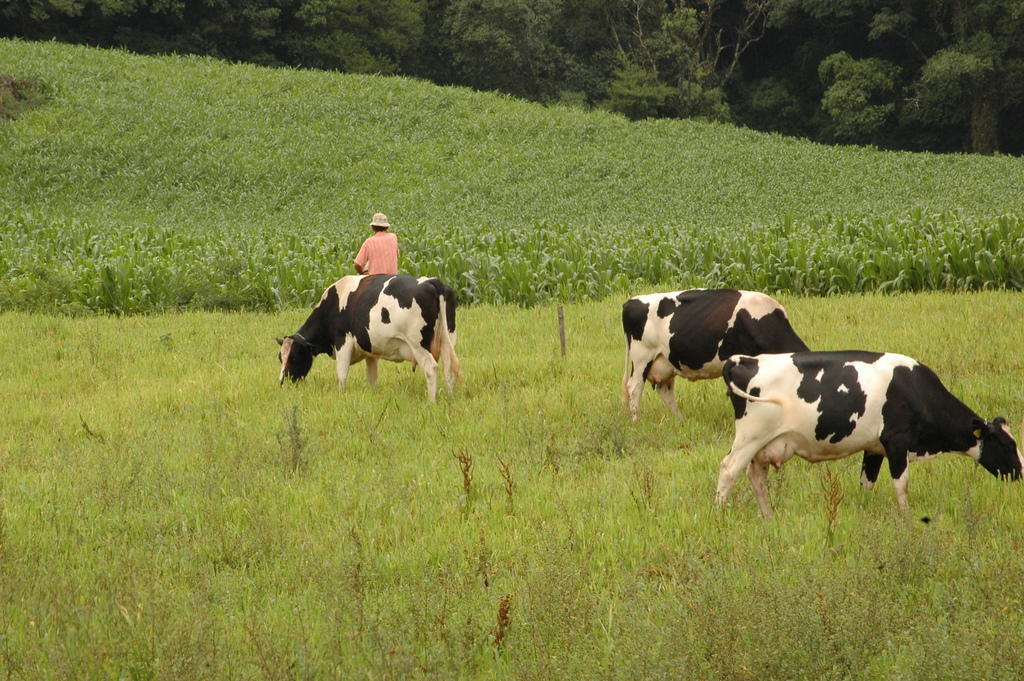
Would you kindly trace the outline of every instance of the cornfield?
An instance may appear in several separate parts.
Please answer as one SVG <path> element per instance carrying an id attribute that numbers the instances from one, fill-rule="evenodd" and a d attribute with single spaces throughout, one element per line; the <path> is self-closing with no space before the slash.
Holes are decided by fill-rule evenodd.
<path id="1" fill-rule="evenodd" d="M 787 219 L 741 231 L 716 232 L 659 227 L 644 233 L 540 222 L 522 228 L 493 229 L 486 225 L 404 233 L 402 272 L 438 277 L 455 288 L 462 304 L 510 304 L 527 307 L 555 301 L 580 302 L 640 290 L 694 287 L 730 287 L 818 296 L 859 292 L 957 291 L 1024 288 L 1024 226 L 1016 215 L 979 219 L 955 213 L 928 214 L 918 209 L 899 216 L 852 219 L 834 215 L 803 222 Z M 351 271 L 352 253 L 334 235 L 299 235 L 276 232 L 236 234 L 189 233 L 165 227 L 100 228 L 75 220 L 53 223 L 28 214 L 0 220 L 0 309 L 135 314 L 169 310 L 208 309 L 269 311 L 313 305 L 327 285 Z"/>

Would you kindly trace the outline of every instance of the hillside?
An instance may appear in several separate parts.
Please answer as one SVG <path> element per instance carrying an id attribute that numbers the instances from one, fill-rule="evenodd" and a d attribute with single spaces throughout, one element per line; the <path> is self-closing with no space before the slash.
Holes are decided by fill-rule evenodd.
<path id="1" fill-rule="evenodd" d="M 141 229 L 182 237 L 235 239 L 303 236 L 290 251 L 303 258 L 302 242 L 315 238 L 338 249 L 331 257 L 343 268 L 375 211 L 387 212 L 406 245 L 406 255 L 424 272 L 445 254 L 418 257 L 417 247 L 473 233 L 483 251 L 492 237 L 545 224 L 569 234 L 588 232 L 594 244 L 607 238 L 639 245 L 683 233 L 705 240 L 771 226 L 833 224 L 836 216 L 855 220 L 950 212 L 966 220 L 1024 215 L 1024 158 L 894 153 L 861 148 L 833 148 L 716 124 L 666 120 L 635 123 L 603 112 L 543 107 L 497 95 L 436 86 L 408 79 L 254 67 L 188 57 L 156 58 L 49 43 L 0 41 L 0 71 L 32 81 L 49 91 L 48 104 L 0 126 L 0 198 L 6 233 L 85 230 L 84 241 Z M 660 278 L 659 274 L 611 271 L 606 291 Z M 318 271 L 308 288 L 315 291 L 331 274 Z M 668 276 L 693 266 L 670 262 Z"/>

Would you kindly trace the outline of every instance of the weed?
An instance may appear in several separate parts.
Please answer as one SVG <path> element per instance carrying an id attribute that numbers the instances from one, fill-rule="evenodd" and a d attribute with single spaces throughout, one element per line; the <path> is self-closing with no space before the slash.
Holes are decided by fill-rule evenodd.
<path id="1" fill-rule="evenodd" d="M 514 493 L 516 484 L 514 478 L 513 470 L 511 461 L 503 460 L 498 454 L 496 456 L 499 472 L 503 481 L 506 498 L 506 514 L 509 516 L 515 516 Z"/>
<path id="2" fill-rule="evenodd" d="M 379 429 L 387 414 L 389 409 L 395 401 L 393 399 L 385 402 L 384 406 L 381 411 L 369 435 L 370 439 L 374 439 L 373 438 Z"/>
<path id="3" fill-rule="evenodd" d="M 460 448 L 460 450 L 453 455 L 460 469 L 462 480 L 463 493 L 467 500 L 472 498 L 473 494 L 472 479 L 472 473 L 474 465 L 473 456 L 471 452 L 464 448 Z"/>
<path id="4" fill-rule="evenodd" d="M 299 423 L 298 406 L 293 406 L 291 412 L 284 413 L 285 431 L 277 433 L 276 438 L 283 451 L 282 463 L 286 471 L 290 473 L 296 473 L 304 471 L 307 465 L 304 455 L 307 439 L 303 434 Z"/>
<path id="5" fill-rule="evenodd" d="M 825 549 L 833 548 L 838 521 L 839 508 L 843 498 L 838 471 L 829 466 L 822 466 L 819 479 L 825 508 L 825 519 L 826 523 L 825 534 Z"/>
<path id="6" fill-rule="evenodd" d="M 350 574 L 351 590 L 361 599 L 364 589 L 364 565 L 363 544 L 360 532 L 358 527 L 354 525 L 349 530 L 349 537 L 354 545 L 355 553 L 355 559 Z"/>
<path id="7" fill-rule="evenodd" d="M 980 539 L 982 526 L 982 519 L 975 506 L 973 493 L 971 487 L 967 487 L 959 507 L 966 536 L 972 549 L 975 549 Z"/>
<path id="8" fill-rule="evenodd" d="M 87 437 L 97 441 L 101 444 L 106 444 L 106 438 L 100 433 L 93 431 L 83 417 L 80 416 L 81 425 Z"/>
<path id="9" fill-rule="evenodd" d="M 634 462 L 633 469 L 635 485 L 630 485 L 629 490 L 634 503 L 639 511 L 654 514 L 656 509 L 653 499 L 656 485 L 656 474 L 648 461 L 639 459 Z"/>
<path id="10" fill-rule="evenodd" d="M 477 572 L 483 579 L 483 583 L 486 588 L 490 586 L 490 574 L 492 566 L 491 561 L 491 556 L 486 544 L 483 526 L 481 524 L 479 535 L 478 549 Z"/>
<path id="11" fill-rule="evenodd" d="M 269 624 L 265 622 L 263 617 L 253 612 L 245 621 L 244 627 L 248 637 L 249 647 L 253 654 L 252 661 L 267 679 L 279 679 L 284 680 L 297 678 L 295 673 L 293 660 L 288 660 L 282 646 L 274 635 Z"/>
<path id="12" fill-rule="evenodd" d="M 500 598 L 498 608 L 496 625 L 492 635 L 492 642 L 495 647 L 499 649 L 503 647 L 506 636 L 511 625 L 512 594 L 505 594 Z"/>
<path id="13" fill-rule="evenodd" d="M 573 453 L 579 456 L 595 456 L 605 459 L 620 459 L 630 457 L 633 451 L 633 444 L 626 432 L 615 419 L 602 419 L 595 424 L 590 423 L 584 437 L 578 443 Z"/>

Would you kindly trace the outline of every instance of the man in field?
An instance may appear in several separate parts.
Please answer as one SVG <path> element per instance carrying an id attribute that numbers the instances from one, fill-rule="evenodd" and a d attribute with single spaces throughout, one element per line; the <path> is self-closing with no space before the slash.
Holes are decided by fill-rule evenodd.
<path id="1" fill-rule="evenodd" d="M 370 224 L 375 233 L 364 241 L 354 261 L 356 272 L 361 275 L 384 274 L 398 275 L 398 266 L 399 248 L 396 236 L 388 231 L 390 226 L 386 214 L 376 212 Z"/>

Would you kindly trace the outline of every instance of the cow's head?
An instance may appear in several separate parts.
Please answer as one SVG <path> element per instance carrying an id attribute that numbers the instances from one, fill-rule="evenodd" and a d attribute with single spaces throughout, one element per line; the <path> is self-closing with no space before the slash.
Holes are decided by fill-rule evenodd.
<path id="1" fill-rule="evenodd" d="M 312 346 L 302 338 L 296 335 L 276 339 L 281 347 L 279 357 L 281 364 L 281 370 L 279 384 L 283 384 L 286 375 L 294 382 L 304 378 L 310 371 L 313 361 L 314 355 Z"/>
<path id="2" fill-rule="evenodd" d="M 974 423 L 975 428 L 974 435 L 979 438 L 980 454 L 977 460 L 984 468 L 997 477 L 1018 480 L 1024 475 L 1024 458 L 1002 417 L 997 417 L 990 422 L 985 422 L 979 419 Z"/>

